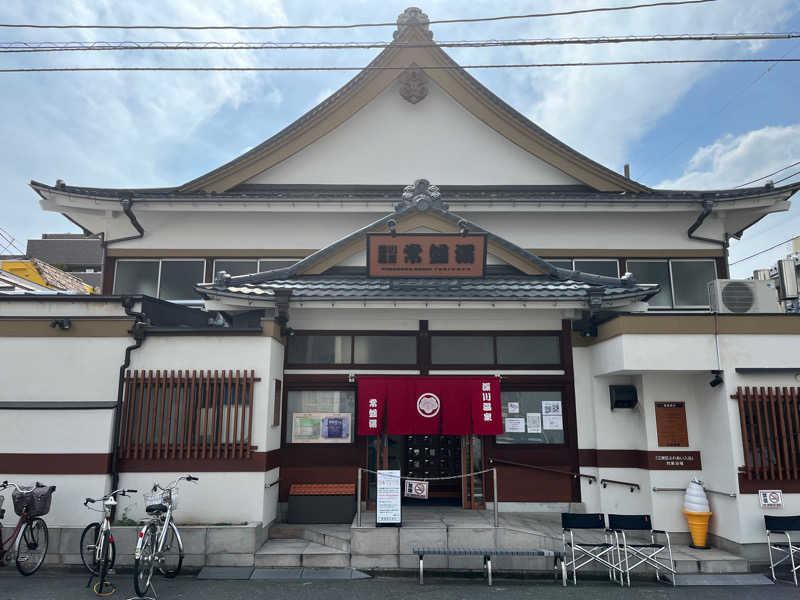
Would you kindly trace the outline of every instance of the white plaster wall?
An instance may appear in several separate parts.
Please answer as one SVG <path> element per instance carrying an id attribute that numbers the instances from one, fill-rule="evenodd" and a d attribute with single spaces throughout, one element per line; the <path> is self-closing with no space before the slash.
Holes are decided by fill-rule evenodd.
<path id="1" fill-rule="evenodd" d="M 0 409 L 0 453 L 55 453 L 104 454 L 110 452 L 114 413 L 114 409 L 70 410 L 14 410 Z"/>
<path id="2" fill-rule="evenodd" d="M 227 523 L 237 524 L 261 522 L 265 514 L 264 501 L 265 472 L 200 472 L 191 474 L 199 478 L 197 483 L 180 482 L 179 487 L 179 505 L 175 515 L 176 523 L 190 525 Z M 156 481 L 164 487 L 183 473 L 163 472 L 154 473 L 121 473 L 120 478 L 120 486 L 139 490 L 131 499 L 123 499 L 120 503 L 120 515 L 124 514 L 136 520 L 143 520 L 146 516 L 142 492 L 151 488 Z"/>
<path id="3" fill-rule="evenodd" d="M 273 421 L 274 409 L 276 402 L 281 408 L 281 424 L 286 416 L 282 414 L 283 410 L 281 397 L 276 397 L 275 391 L 275 379 L 280 380 L 282 384 L 281 389 L 285 389 L 283 372 L 284 356 L 284 346 L 275 340 L 270 338 L 270 342 L 271 348 L 270 352 L 269 375 L 269 404 L 267 414 L 267 420 L 265 425 L 266 435 L 266 450 L 271 450 L 281 448 L 281 425 L 273 426 Z M 274 474 L 277 479 L 278 474 L 276 469 Z M 275 489 L 277 495 L 277 485 Z"/>
<path id="4" fill-rule="evenodd" d="M 591 346 L 595 359 L 595 373 L 600 374 L 651 372 L 708 372 L 717 368 L 714 335 L 692 334 L 624 334 Z"/>
<path id="5" fill-rule="evenodd" d="M 561 320 L 565 313 L 558 310 L 525 310 L 496 308 L 491 310 L 479 310 L 461 309 L 457 311 L 441 310 L 342 309 L 314 309 L 291 307 L 289 326 L 295 329 L 322 330 L 397 330 L 418 331 L 420 320 L 428 320 L 430 331 L 477 330 L 561 330 Z"/>
<path id="6" fill-rule="evenodd" d="M 265 473 L 264 496 L 262 521 L 265 525 L 277 519 L 277 511 L 279 487 L 278 482 L 280 475 L 280 468 L 275 468 Z"/>
<path id="7" fill-rule="evenodd" d="M 116 401 L 117 397 L 119 367 L 123 362 L 125 348 L 133 342 L 131 338 L 28 337 L 0 337 L 0 371 L 2 378 L 0 389 L 0 400 L 7 401 Z M 0 447 L 4 444 L 0 438 Z"/>
<path id="8" fill-rule="evenodd" d="M 251 179 L 248 183 L 373 184 L 408 184 L 419 178 L 426 178 L 434 183 L 470 185 L 491 184 L 519 185 L 528 184 L 576 184 L 580 182 L 558 170 L 515 145 L 468 112 L 432 81 L 428 79 L 428 96 L 415 105 L 405 101 L 398 92 L 399 83 L 395 81 L 365 107 L 333 131 L 288 159 Z"/>
<path id="9" fill-rule="evenodd" d="M 0 316 L 55 317 L 69 316 L 74 317 L 86 316 L 99 317 L 125 317 L 126 315 L 120 301 L 110 301 L 104 302 L 93 300 L 60 301 L 48 302 L 45 297 L 34 301 L 28 300 L 5 299 L 0 296 Z M 136 303 L 133 308 L 134 312 L 139 309 L 142 304 Z"/>
<path id="10" fill-rule="evenodd" d="M 98 513 L 92 512 L 84 508 L 83 502 L 86 497 L 98 497 L 107 493 L 110 482 L 110 478 L 106 475 L 51 475 L 39 473 L 35 474 L 5 474 L 0 472 L 0 481 L 7 480 L 23 485 L 32 485 L 37 481 L 47 485 L 55 485 L 56 489 L 52 497 L 50 513 L 45 517 L 48 527 L 68 527 L 81 528 L 91 522 L 98 520 Z M 1 493 L 6 498 L 4 506 L 6 510 L 6 516 L 2 523 L 7 527 L 13 527 L 16 523 L 11 496 L 11 488 Z M 10 531 L 6 530 L 4 534 L 8 535 Z"/>

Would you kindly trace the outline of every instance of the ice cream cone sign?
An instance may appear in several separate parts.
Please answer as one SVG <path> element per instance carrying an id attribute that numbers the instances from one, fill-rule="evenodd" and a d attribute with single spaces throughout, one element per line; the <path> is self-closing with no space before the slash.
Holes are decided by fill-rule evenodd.
<path id="1" fill-rule="evenodd" d="M 692 540 L 691 547 L 706 549 L 710 547 L 706 545 L 710 515 L 712 515 L 707 497 L 701 481 L 695 478 L 693 478 L 688 485 L 685 493 L 684 500 L 683 514 L 687 517 L 689 529 Z"/>

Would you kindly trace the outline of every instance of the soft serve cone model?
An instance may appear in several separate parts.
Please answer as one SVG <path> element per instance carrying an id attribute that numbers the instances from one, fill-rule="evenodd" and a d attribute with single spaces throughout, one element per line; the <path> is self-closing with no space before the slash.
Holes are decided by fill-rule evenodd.
<path id="1" fill-rule="evenodd" d="M 696 479 L 692 479 L 685 492 L 683 513 L 687 518 L 692 541 L 691 547 L 706 549 L 710 547 L 706 545 L 709 521 L 711 513 L 707 497 L 701 482 Z"/>

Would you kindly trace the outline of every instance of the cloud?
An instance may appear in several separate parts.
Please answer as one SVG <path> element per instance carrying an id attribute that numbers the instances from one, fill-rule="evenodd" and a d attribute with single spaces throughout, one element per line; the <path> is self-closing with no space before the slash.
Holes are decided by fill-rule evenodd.
<path id="1" fill-rule="evenodd" d="M 655 187 L 671 189 L 702 189 L 735 187 L 778 170 L 798 160 L 800 156 L 800 123 L 783 126 L 768 126 L 736 136 L 728 134 L 709 145 L 699 148 L 691 158 L 682 175 L 675 179 L 663 181 Z M 772 179 L 777 180 L 791 174 L 794 170 L 788 170 L 775 175 Z M 764 185 L 764 180 L 752 185 Z"/>

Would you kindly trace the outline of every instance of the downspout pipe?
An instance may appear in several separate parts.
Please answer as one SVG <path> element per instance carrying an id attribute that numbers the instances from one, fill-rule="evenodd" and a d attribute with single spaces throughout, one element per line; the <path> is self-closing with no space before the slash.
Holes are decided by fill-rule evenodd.
<path id="1" fill-rule="evenodd" d="M 142 238 L 146 232 L 133 212 L 133 195 L 129 194 L 120 200 L 120 205 L 123 212 L 128 218 L 132 226 L 136 229 L 137 233 L 136 235 L 128 236 L 104 241 L 104 246 L 113 243 L 138 239 Z"/>
<path id="2" fill-rule="evenodd" d="M 696 220 L 689 228 L 687 232 L 689 238 L 692 239 L 709 242 L 721 245 L 723 248 L 727 248 L 728 243 L 727 239 L 721 240 L 694 235 L 694 233 L 703 223 L 706 218 L 712 213 L 714 202 L 710 199 L 706 199 L 702 201 L 702 211 Z"/>
<path id="3" fill-rule="evenodd" d="M 115 408 L 112 438 L 112 449 L 110 466 L 111 478 L 111 491 L 116 490 L 119 484 L 119 439 L 121 424 L 125 372 L 130 365 L 132 352 L 142 346 L 146 333 L 145 327 L 146 323 L 146 317 L 144 313 L 132 311 L 134 300 L 130 297 L 122 297 L 122 304 L 126 314 L 134 317 L 134 322 L 130 332 L 134 340 L 133 344 L 126 347 L 123 362 L 119 370 L 117 399 Z M 115 518 L 116 506 L 112 506 L 111 519 Z"/>

